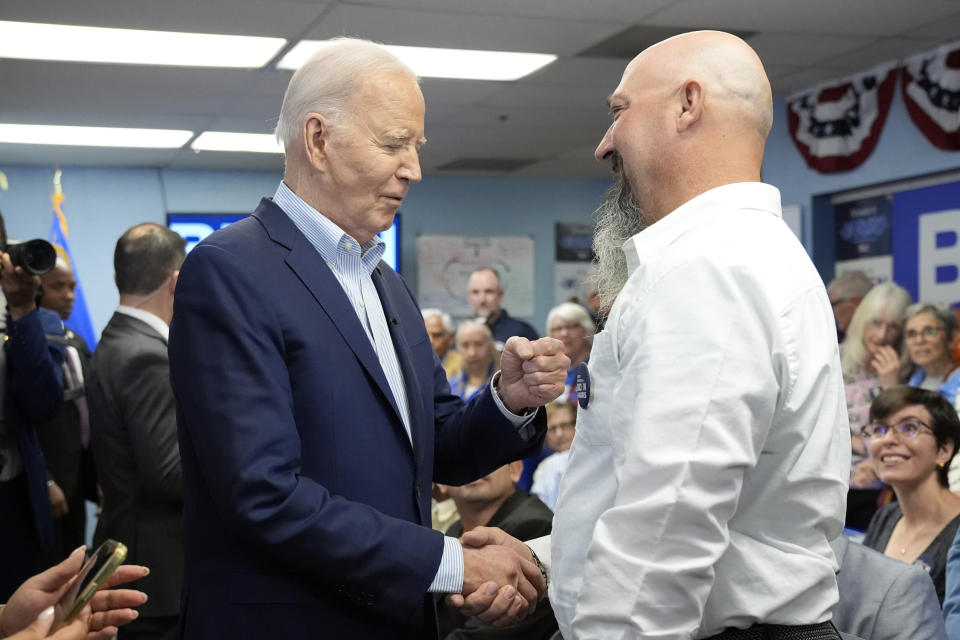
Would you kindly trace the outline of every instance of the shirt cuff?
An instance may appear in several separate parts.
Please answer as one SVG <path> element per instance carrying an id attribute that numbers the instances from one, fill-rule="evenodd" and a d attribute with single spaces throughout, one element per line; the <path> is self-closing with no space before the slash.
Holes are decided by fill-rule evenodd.
<path id="1" fill-rule="evenodd" d="M 537 414 L 538 408 L 524 415 L 518 415 L 513 413 L 505 406 L 496 389 L 496 385 L 502 372 L 498 371 L 492 377 L 490 383 L 490 390 L 496 405 L 504 417 L 508 419 L 517 429 L 522 438 L 528 441 L 535 437 L 537 431 L 532 428 L 527 428 Z"/>
<path id="2" fill-rule="evenodd" d="M 436 576 L 428 589 L 428 593 L 459 593 L 463 590 L 464 572 L 464 564 L 462 547 L 460 541 L 456 538 L 444 536 L 444 548 Z"/>

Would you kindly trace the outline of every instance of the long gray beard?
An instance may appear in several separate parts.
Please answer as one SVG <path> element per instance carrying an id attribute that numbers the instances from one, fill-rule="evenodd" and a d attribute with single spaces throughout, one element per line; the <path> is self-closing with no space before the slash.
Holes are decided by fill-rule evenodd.
<path id="1" fill-rule="evenodd" d="M 615 299 L 626 283 L 629 275 L 623 246 L 625 242 L 648 226 L 644 214 L 627 181 L 618 157 L 614 157 L 613 162 L 615 182 L 605 193 L 602 203 L 595 213 L 596 225 L 593 242 L 593 249 L 597 265 L 593 275 L 595 288 L 601 301 L 602 315 L 607 314 Z"/>

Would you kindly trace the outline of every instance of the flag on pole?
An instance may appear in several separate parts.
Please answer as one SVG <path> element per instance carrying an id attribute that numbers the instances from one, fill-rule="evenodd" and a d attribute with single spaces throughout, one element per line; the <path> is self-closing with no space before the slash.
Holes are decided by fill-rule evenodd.
<path id="1" fill-rule="evenodd" d="M 52 197 L 53 211 L 51 228 L 49 235 L 49 241 L 54 247 L 59 257 L 63 258 L 71 268 L 76 282 L 74 307 L 70 316 L 64 324 L 84 339 L 91 351 L 95 349 L 97 340 L 77 270 L 68 242 L 69 231 L 67 221 L 62 209 L 62 204 L 65 198 L 57 183 Z"/>

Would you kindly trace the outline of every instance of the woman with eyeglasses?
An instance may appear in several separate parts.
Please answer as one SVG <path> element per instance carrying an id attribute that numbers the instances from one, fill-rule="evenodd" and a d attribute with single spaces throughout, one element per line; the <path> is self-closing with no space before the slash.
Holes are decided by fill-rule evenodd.
<path id="1" fill-rule="evenodd" d="M 892 486 L 898 500 L 881 508 L 871 520 L 863 544 L 896 559 L 920 566 L 929 572 L 941 604 L 944 597 L 947 553 L 960 524 L 960 497 L 949 490 L 947 477 L 950 464 L 960 443 L 960 421 L 953 406 L 938 392 L 907 386 L 898 386 L 881 392 L 870 406 L 869 422 L 861 432 L 880 480 Z"/>
<path id="2" fill-rule="evenodd" d="M 840 346 L 841 360 L 851 435 L 851 466 L 846 525 L 861 530 L 866 528 L 881 499 L 881 484 L 868 457 L 866 447 L 861 435 L 861 428 L 867 423 L 871 402 L 882 390 L 900 384 L 909 370 L 909 361 L 900 355 L 904 312 L 911 301 L 909 293 L 898 285 L 889 282 L 874 286 L 865 296 L 855 311 L 848 327 L 845 340 Z"/>
<path id="3" fill-rule="evenodd" d="M 952 405 L 956 406 L 957 391 L 960 386 L 960 371 L 953 357 L 952 346 L 956 335 L 957 325 L 957 314 L 944 306 L 918 303 L 907 308 L 905 318 L 904 344 L 911 362 L 916 368 L 907 385 L 940 392 Z"/>

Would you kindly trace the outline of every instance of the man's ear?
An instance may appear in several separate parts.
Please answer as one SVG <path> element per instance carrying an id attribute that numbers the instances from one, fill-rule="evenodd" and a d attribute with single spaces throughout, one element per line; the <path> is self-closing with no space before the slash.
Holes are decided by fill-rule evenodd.
<path id="1" fill-rule="evenodd" d="M 319 113 L 312 112 L 307 114 L 302 131 L 304 148 L 307 161 L 318 171 L 325 171 L 330 130 L 328 120 Z"/>
<path id="2" fill-rule="evenodd" d="M 510 463 L 509 464 L 510 473 L 511 477 L 511 481 L 515 484 L 519 481 L 523 471 L 523 461 L 515 461 Z"/>
<path id="3" fill-rule="evenodd" d="M 702 116 L 703 112 L 705 95 L 703 87 L 699 81 L 695 80 L 689 80 L 685 82 L 680 95 L 681 101 L 681 107 L 677 121 L 677 129 L 678 133 L 682 133 L 696 124 Z"/>
<path id="4" fill-rule="evenodd" d="M 179 276 L 180 270 L 174 270 L 171 274 L 171 276 L 168 281 L 168 290 L 171 295 L 173 295 L 175 291 Z"/>

